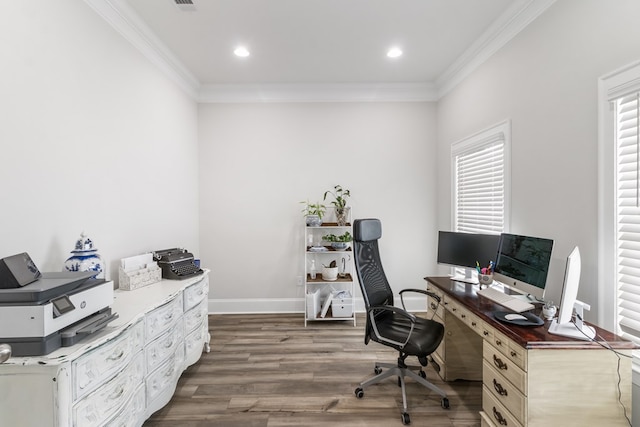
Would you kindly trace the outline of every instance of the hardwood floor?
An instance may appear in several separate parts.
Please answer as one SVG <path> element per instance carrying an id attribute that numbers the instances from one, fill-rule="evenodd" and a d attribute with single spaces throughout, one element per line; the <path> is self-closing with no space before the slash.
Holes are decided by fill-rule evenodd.
<path id="1" fill-rule="evenodd" d="M 358 326 L 354 327 L 352 322 L 310 322 L 306 328 L 301 314 L 275 314 L 271 315 L 210 315 L 209 320 L 211 336 L 211 353 L 204 353 L 199 362 L 184 372 L 171 402 L 146 421 L 145 427 L 203 426 L 246 427 L 341 426 L 401 426 L 402 396 L 395 377 L 366 389 L 364 399 L 355 398 L 354 391 L 358 383 L 372 376 L 374 361 L 395 362 L 397 352 L 374 342 L 365 345 L 363 341 L 364 317 L 358 317 Z M 427 379 L 447 392 L 451 408 L 447 410 L 440 407 L 440 396 L 410 380 L 406 383 L 411 426 L 456 427 L 480 426 L 482 382 L 460 381 L 446 383 L 428 366 Z"/>

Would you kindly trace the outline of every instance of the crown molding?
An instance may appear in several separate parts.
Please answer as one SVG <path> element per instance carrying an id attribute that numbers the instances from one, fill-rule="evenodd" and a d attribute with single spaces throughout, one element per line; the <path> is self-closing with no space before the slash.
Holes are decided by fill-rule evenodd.
<path id="1" fill-rule="evenodd" d="M 431 83 L 383 83 L 379 84 L 249 84 L 227 85 L 202 85 L 198 102 L 205 103 L 236 103 L 259 102 L 263 103 L 284 102 L 413 102 L 436 101 L 437 92 Z"/>
<path id="2" fill-rule="evenodd" d="M 121 0 L 83 0 L 109 24 L 183 90 L 193 99 L 197 99 L 200 83 L 195 77 L 155 35 L 151 29 L 142 21 L 134 10 L 125 2 Z"/>
<path id="3" fill-rule="evenodd" d="M 272 102 L 409 102 L 436 101 L 449 92 L 529 24 L 552 5 L 557 0 L 518 0 L 510 7 L 450 66 L 433 82 L 411 83 L 323 84 L 237 84 L 203 85 L 157 37 L 124 0 L 83 0 L 92 8 L 127 40 L 197 102 L 211 103 Z"/>
<path id="4" fill-rule="evenodd" d="M 455 61 L 436 79 L 435 84 L 438 91 L 438 99 L 456 87 L 463 80 L 526 27 L 535 19 L 549 8 L 557 0 L 519 0 L 510 7 Z"/>

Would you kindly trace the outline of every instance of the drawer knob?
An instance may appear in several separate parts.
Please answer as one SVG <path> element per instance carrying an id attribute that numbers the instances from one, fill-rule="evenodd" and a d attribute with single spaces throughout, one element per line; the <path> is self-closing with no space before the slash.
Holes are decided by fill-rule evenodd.
<path id="1" fill-rule="evenodd" d="M 502 370 L 507 370 L 508 368 L 507 364 L 503 362 L 503 361 L 494 354 L 493 356 L 493 360 L 496 367 Z"/>
<path id="2" fill-rule="evenodd" d="M 493 382 L 494 388 L 498 394 L 499 394 L 502 396 L 507 396 L 508 394 L 507 390 L 506 389 L 502 387 L 500 383 L 498 383 L 496 379 L 493 379 Z"/>
<path id="3" fill-rule="evenodd" d="M 484 336 L 488 336 L 489 335 L 489 331 L 485 330 L 484 329 L 483 334 Z"/>
<path id="4" fill-rule="evenodd" d="M 432 301 L 430 305 L 433 310 L 435 310 L 437 307 L 438 306 L 434 303 Z"/>
<path id="5" fill-rule="evenodd" d="M 507 425 L 507 421 L 496 408 L 494 405 L 493 409 L 493 413 L 494 417 L 499 424 L 502 425 L 506 426 Z"/>
<path id="6" fill-rule="evenodd" d="M 461 318 L 464 318 L 462 319 L 466 318 L 466 315 L 465 314 L 461 314 Z"/>
<path id="7" fill-rule="evenodd" d="M 496 338 L 495 342 L 497 346 L 502 346 L 502 344 L 501 340 L 497 339 Z"/>
<path id="8" fill-rule="evenodd" d="M 516 357 L 517 353 L 516 352 L 512 350 L 510 353 L 512 357 Z"/>
<path id="9" fill-rule="evenodd" d="M 471 323 L 473 327 L 476 327 L 477 325 L 478 324 L 474 321 Z"/>

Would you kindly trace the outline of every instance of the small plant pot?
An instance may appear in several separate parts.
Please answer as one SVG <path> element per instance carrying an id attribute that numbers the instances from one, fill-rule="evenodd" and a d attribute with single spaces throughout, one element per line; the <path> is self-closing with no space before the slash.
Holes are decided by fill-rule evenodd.
<path id="1" fill-rule="evenodd" d="M 337 225 L 340 226 L 346 226 L 347 224 L 348 213 L 350 208 L 348 207 L 347 207 L 341 210 L 337 211 L 336 212 L 336 217 Z"/>
<path id="2" fill-rule="evenodd" d="M 312 227 L 316 227 L 321 226 L 322 222 L 321 218 L 317 215 L 307 215 L 306 218 L 306 225 Z"/>
<path id="3" fill-rule="evenodd" d="M 331 245 L 334 250 L 338 251 L 342 251 L 346 250 L 349 246 L 349 243 L 347 242 L 332 242 Z"/>
<path id="4" fill-rule="evenodd" d="M 338 272 L 338 267 L 329 268 L 323 266 L 322 273 L 322 279 L 325 281 L 333 281 L 337 280 Z"/>

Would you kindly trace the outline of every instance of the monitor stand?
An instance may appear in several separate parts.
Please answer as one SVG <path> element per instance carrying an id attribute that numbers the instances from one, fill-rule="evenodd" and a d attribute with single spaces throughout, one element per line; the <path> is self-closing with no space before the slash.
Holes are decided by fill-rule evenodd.
<path id="1" fill-rule="evenodd" d="M 563 336 L 576 339 L 589 341 L 595 339 L 595 329 L 583 323 L 583 315 L 584 309 L 590 310 L 589 305 L 576 300 L 574 306 L 576 313 L 575 323 L 569 322 L 560 324 L 556 318 L 550 324 L 548 331 L 551 334 Z"/>

